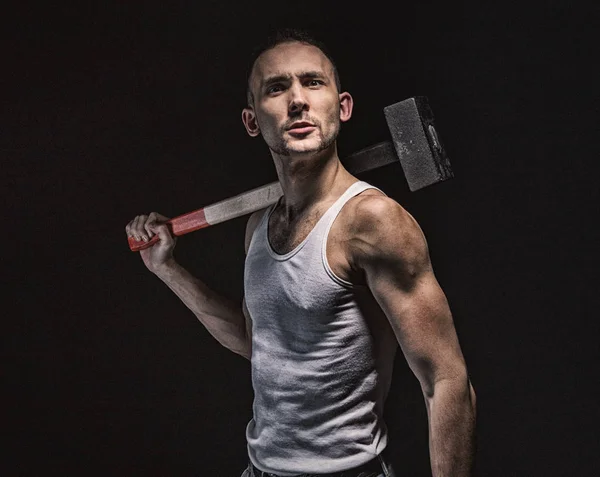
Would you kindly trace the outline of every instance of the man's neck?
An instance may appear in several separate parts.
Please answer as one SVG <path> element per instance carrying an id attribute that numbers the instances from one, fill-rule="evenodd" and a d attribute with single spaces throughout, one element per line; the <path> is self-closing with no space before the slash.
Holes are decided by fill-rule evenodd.
<path id="1" fill-rule="evenodd" d="M 305 155 L 301 154 L 288 156 L 272 155 L 283 192 L 282 205 L 284 215 L 291 221 L 296 216 L 307 210 L 314 204 L 326 199 L 331 195 L 339 195 L 338 189 L 345 189 L 352 182 L 353 178 L 343 166 L 339 160 L 335 143 L 331 147 L 314 155 Z"/>

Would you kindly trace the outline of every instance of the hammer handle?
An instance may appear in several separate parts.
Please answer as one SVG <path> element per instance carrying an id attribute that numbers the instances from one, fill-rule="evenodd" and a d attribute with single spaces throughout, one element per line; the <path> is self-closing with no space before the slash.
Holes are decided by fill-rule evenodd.
<path id="1" fill-rule="evenodd" d="M 264 208 L 276 202 L 283 193 L 279 181 L 271 183 L 240 194 L 208 206 L 173 218 L 165 222 L 173 235 L 178 236 L 248 214 Z M 133 251 L 138 251 L 150 247 L 159 240 L 157 235 L 147 242 L 138 241 L 133 238 L 128 238 L 129 247 Z"/>
<path id="2" fill-rule="evenodd" d="M 279 181 L 275 181 L 200 209 L 170 219 L 166 223 L 173 235 L 178 236 L 248 214 L 267 207 L 277 201 L 283 194 Z M 387 165 L 398 161 L 393 144 L 389 141 L 384 141 L 354 153 L 344 159 L 343 163 L 349 172 L 356 174 Z M 147 242 L 138 241 L 133 238 L 128 238 L 129 246 L 132 251 L 138 251 L 149 247 L 156 243 L 159 239 L 157 235 Z"/>
<path id="3" fill-rule="evenodd" d="M 342 161 L 347 170 L 353 174 L 357 174 L 393 163 L 400 162 L 410 189 L 414 191 L 435 183 L 452 178 L 453 174 L 448 158 L 435 129 L 433 116 L 426 96 L 420 96 L 407 99 L 384 108 L 384 113 L 391 136 L 391 140 L 387 140 L 361 150 L 352 154 Z M 173 234 L 177 236 L 260 210 L 276 202 L 283 193 L 278 181 L 266 185 L 192 212 L 173 218 L 166 222 Z M 155 235 L 149 242 L 137 241 L 129 237 L 129 245 L 132 251 L 138 251 L 146 248 L 159 241 Z"/>

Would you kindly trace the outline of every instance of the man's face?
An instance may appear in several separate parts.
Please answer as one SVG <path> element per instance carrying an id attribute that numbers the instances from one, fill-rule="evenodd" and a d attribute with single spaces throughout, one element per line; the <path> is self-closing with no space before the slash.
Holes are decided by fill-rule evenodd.
<path id="1" fill-rule="evenodd" d="M 297 42 L 287 42 L 279 45 L 263 53 L 256 61 L 250 83 L 254 98 L 253 109 L 258 127 L 270 149 L 279 154 L 286 155 L 318 152 L 327 148 L 336 140 L 340 126 L 340 97 L 336 86 L 332 64 L 317 47 Z"/>

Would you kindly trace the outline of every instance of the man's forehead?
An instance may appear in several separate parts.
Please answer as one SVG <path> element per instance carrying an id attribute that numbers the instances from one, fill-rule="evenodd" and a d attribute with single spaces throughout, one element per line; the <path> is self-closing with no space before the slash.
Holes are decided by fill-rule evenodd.
<path id="1" fill-rule="evenodd" d="M 254 81 L 260 82 L 269 77 L 274 76 L 294 74 L 298 72 L 311 71 L 320 71 L 327 75 L 332 73 L 332 64 L 319 48 L 312 45 L 295 42 L 293 43 L 284 43 L 262 53 L 257 60 L 254 66 L 253 73 Z"/>

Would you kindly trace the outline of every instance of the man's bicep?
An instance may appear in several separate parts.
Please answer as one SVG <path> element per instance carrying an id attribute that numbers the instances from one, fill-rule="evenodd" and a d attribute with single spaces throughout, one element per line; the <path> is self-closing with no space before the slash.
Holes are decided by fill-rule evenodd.
<path id="1" fill-rule="evenodd" d="M 415 278 L 416 282 L 409 290 L 404 289 L 394 276 L 380 275 L 371 285 L 372 292 L 388 319 L 409 365 L 421 384 L 426 393 L 432 392 L 434 384 L 439 380 L 454 378 L 464 372 L 464 360 L 459 344 L 448 302 L 432 271 L 428 270 Z"/>
<path id="2" fill-rule="evenodd" d="M 434 382 L 464 371 L 464 362 L 456 334 L 448 301 L 435 276 L 431 264 L 426 239 L 416 220 L 401 207 L 390 200 L 378 200 L 363 215 L 368 226 L 360 236 L 359 263 L 364 270 L 368 286 L 388 319 L 409 365 L 419 380 L 425 392 L 431 392 Z"/>

